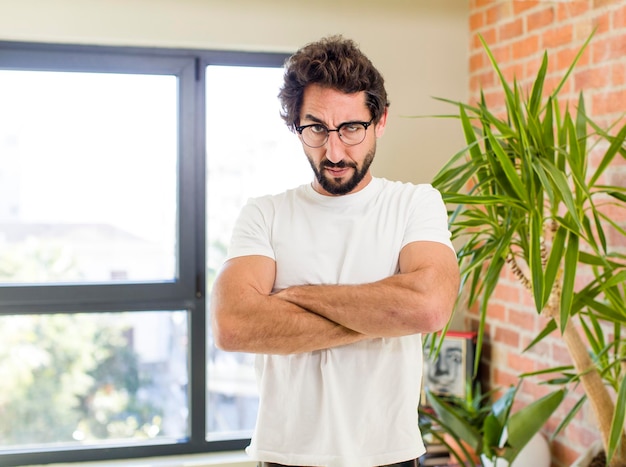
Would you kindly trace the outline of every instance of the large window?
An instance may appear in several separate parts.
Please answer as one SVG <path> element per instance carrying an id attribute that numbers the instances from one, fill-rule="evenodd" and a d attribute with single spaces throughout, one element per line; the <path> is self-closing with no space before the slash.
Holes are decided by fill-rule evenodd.
<path id="1" fill-rule="evenodd" d="M 207 312 L 212 281 L 224 258 L 234 220 L 247 198 L 296 186 L 309 180 L 311 173 L 297 141 L 280 120 L 277 98 L 284 55 L 0 43 L 0 420 L 0 466 L 166 455 L 243 448 L 255 422 L 257 402 L 253 356 L 221 352 L 214 348 Z"/>
<path id="2" fill-rule="evenodd" d="M 0 191 L 0 240 L 4 253 L 0 259 L 0 283 L 87 283 L 172 281 L 176 278 L 177 184 L 177 76 L 116 73 L 0 70 Z"/>

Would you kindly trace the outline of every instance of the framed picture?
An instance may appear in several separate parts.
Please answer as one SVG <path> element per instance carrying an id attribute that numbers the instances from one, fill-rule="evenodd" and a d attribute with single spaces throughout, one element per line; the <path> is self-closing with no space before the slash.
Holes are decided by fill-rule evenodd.
<path id="1" fill-rule="evenodd" d="M 438 355 L 429 355 L 427 349 L 424 352 L 423 386 L 436 395 L 453 396 L 465 398 L 467 386 L 471 382 L 474 376 L 473 372 L 476 336 L 476 332 L 462 332 L 448 331 L 445 336 Z M 425 404 L 425 391 L 422 391 L 422 403 Z"/>

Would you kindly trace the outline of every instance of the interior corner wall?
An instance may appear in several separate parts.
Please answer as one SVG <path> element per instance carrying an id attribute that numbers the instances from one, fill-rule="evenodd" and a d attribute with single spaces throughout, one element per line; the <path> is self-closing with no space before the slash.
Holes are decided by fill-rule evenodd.
<path id="1" fill-rule="evenodd" d="M 429 182 L 434 174 L 463 144 L 461 133 L 455 121 L 430 118 L 411 119 L 406 117 L 450 112 L 449 108 L 438 103 L 433 96 L 465 101 L 467 94 L 468 71 L 467 67 L 468 3 L 460 0 L 359 0 L 319 0 L 313 4 L 281 0 L 115 0 L 0 0 L 0 40 L 131 46 L 192 48 L 230 50 L 292 52 L 300 46 L 329 34 L 342 34 L 355 40 L 385 76 L 391 104 L 387 130 L 379 143 L 377 157 L 373 166 L 375 175 L 404 181 Z"/>

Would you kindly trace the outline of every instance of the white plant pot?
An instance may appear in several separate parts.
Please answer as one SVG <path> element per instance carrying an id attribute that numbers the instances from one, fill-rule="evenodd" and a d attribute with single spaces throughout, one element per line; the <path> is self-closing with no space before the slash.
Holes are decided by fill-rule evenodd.
<path id="1" fill-rule="evenodd" d="M 602 441 L 598 440 L 592 444 L 585 453 L 584 453 L 577 459 L 572 463 L 570 467 L 586 467 L 590 464 L 592 459 L 603 450 Z"/>
<path id="2" fill-rule="evenodd" d="M 541 433 L 537 433 L 524 447 L 512 463 L 510 467 L 550 467 L 551 463 L 551 454 L 549 445 L 546 439 Z M 481 455 L 482 467 L 509 467 L 509 462 L 502 458 L 498 458 L 495 464 L 489 459 Z"/>

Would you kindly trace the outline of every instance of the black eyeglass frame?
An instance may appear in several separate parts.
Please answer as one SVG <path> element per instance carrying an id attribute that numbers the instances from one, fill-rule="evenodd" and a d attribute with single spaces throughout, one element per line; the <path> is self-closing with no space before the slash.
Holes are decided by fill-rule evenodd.
<path id="1" fill-rule="evenodd" d="M 374 117 L 369 122 L 359 121 L 350 121 L 344 122 L 339 125 L 335 129 L 331 129 L 327 128 L 324 124 L 318 123 L 309 124 L 300 126 L 295 126 L 295 130 L 302 136 L 302 132 L 307 128 L 317 126 L 323 127 L 326 131 L 326 136 L 324 140 L 321 144 L 314 146 L 309 144 L 302 138 L 304 144 L 312 148 L 318 148 L 324 146 L 327 142 L 331 132 L 337 132 L 340 140 L 342 141 L 342 143 L 348 146 L 355 146 L 362 143 L 365 139 L 366 134 L 367 130 L 374 122 Z M 357 143 L 348 143 L 343 140 L 341 132 L 341 129 L 349 125 L 353 125 L 358 124 L 363 125 L 365 131 L 363 139 Z"/>

